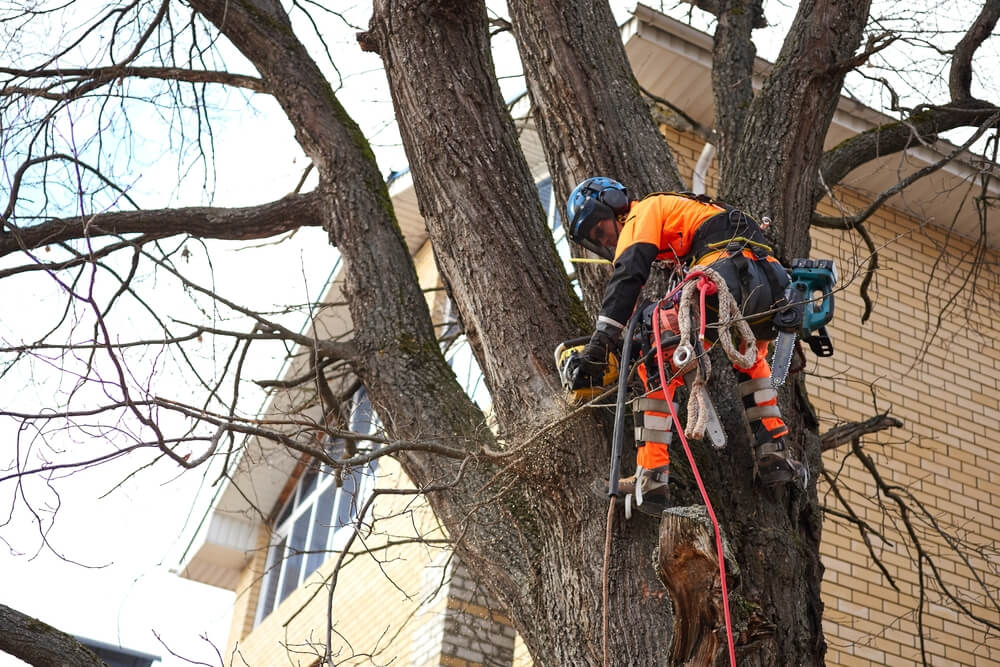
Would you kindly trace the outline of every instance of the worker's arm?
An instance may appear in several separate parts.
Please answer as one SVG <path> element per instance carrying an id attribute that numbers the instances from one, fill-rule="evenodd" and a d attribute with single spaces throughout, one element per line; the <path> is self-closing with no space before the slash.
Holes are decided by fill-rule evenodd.
<path id="1" fill-rule="evenodd" d="M 640 242 L 631 244 L 620 253 L 614 263 L 614 271 L 606 288 L 597 325 L 597 330 L 604 330 L 618 337 L 633 310 L 651 270 L 651 266 L 659 251 L 657 246 L 651 243 Z"/>
<path id="2" fill-rule="evenodd" d="M 615 254 L 613 274 L 606 288 L 596 329 L 611 334 L 617 339 L 633 310 L 651 270 L 652 263 L 660 251 L 664 225 L 669 219 L 664 208 L 671 198 L 663 196 L 654 196 L 641 201 L 632 206 L 618 240 Z"/>
<path id="3" fill-rule="evenodd" d="M 609 352 L 619 347 L 624 327 L 634 308 L 658 251 L 657 246 L 649 243 L 637 243 L 631 245 L 619 254 L 614 264 L 614 272 L 606 288 L 601 310 L 593 333 L 582 354 L 584 369 L 594 386 L 599 386 L 603 377 Z"/>

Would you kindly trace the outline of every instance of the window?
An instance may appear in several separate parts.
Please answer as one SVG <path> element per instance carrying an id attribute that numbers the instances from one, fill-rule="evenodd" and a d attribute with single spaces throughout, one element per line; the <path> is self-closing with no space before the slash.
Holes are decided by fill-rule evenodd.
<path id="1" fill-rule="evenodd" d="M 577 295 L 582 296 L 575 274 L 575 268 L 570 260 L 571 256 L 569 242 L 565 227 L 562 223 L 561 214 L 562 206 L 556 202 L 554 190 L 551 179 L 547 177 L 537 184 L 537 190 L 546 215 L 547 224 L 553 236 L 553 240 L 560 258 L 568 275 L 572 276 L 572 283 Z"/>
<path id="2" fill-rule="evenodd" d="M 336 486 L 334 473 L 326 466 L 310 465 L 299 479 L 294 490 L 279 514 L 273 532 L 256 620 L 257 624 L 306 580 L 331 554 L 344 547 L 352 532 L 352 523 L 374 487 L 376 461 L 364 466 L 345 471 L 340 489 Z M 354 396 L 349 427 L 354 432 L 369 434 L 376 432 L 377 420 L 365 390 L 361 389 Z M 340 455 L 345 443 L 341 441 L 328 445 L 332 455 Z M 359 452 L 367 447 L 365 442 L 358 442 Z"/>

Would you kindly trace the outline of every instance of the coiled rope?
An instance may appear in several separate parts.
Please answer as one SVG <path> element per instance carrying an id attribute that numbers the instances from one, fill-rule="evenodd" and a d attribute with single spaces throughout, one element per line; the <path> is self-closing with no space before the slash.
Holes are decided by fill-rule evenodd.
<path id="1" fill-rule="evenodd" d="M 696 379 L 689 388 L 688 414 L 686 434 L 689 438 L 702 439 L 707 425 L 709 398 L 706 386 L 711 369 L 710 359 L 704 352 L 706 324 L 706 296 L 717 293 L 719 303 L 718 338 L 728 358 L 736 365 L 744 369 L 750 368 L 756 361 L 756 339 L 725 281 L 717 271 L 709 268 L 703 268 L 689 274 L 683 286 L 678 307 L 678 322 L 680 337 L 679 351 L 686 345 L 692 360 L 678 371 L 684 376 L 693 366 L 698 368 Z M 692 342 L 692 321 L 699 321 L 699 334 L 697 343 Z M 746 352 L 741 353 L 734 342 L 733 331 L 734 326 Z M 699 298 L 698 311 L 695 305 L 695 292 Z"/>

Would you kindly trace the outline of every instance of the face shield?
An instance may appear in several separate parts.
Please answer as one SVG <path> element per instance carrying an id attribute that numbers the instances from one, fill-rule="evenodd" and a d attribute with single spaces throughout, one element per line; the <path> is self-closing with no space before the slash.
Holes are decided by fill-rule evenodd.
<path id="1" fill-rule="evenodd" d="M 613 249 L 598 244 L 590 238 L 590 234 L 600 221 L 614 218 L 614 213 L 608 206 L 591 197 L 585 200 L 578 211 L 570 228 L 570 239 L 602 258 L 612 261 L 614 256 Z"/>

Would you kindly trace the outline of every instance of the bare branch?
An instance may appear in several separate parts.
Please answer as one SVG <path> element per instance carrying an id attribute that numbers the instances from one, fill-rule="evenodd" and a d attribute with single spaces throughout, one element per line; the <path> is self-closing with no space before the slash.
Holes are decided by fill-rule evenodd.
<path id="1" fill-rule="evenodd" d="M 994 106 L 976 102 L 967 101 L 948 105 L 922 107 L 914 110 L 906 120 L 882 125 L 854 136 L 826 152 L 820 162 L 820 172 L 825 183 L 830 187 L 839 183 L 846 175 L 859 166 L 879 157 L 899 152 L 919 142 L 931 142 L 942 132 L 960 127 L 979 127 L 988 122 L 1000 109 Z M 825 193 L 823 186 L 817 182 L 813 203 L 818 203 Z"/>
<path id="2" fill-rule="evenodd" d="M 865 435 L 891 428 L 899 428 L 904 425 L 903 421 L 886 413 L 872 417 L 862 422 L 850 422 L 838 425 L 820 436 L 821 448 L 824 452 L 850 442 Z"/>
<path id="3" fill-rule="evenodd" d="M 1000 112 L 996 112 L 987 118 L 977 129 L 965 143 L 937 161 L 918 170 L 909 176 L 901 180 L 875 198 L 864 211 L 850 218 L 837 218 L 815 215 L 812 220 L 812 224 L 820 227 L 832 229 L 851 229 L 868 218 L 884 204 L 887 200 L 918 180 L 940 169 L 957 158 L 966 151 L 988 130 L 996 125 L 1000 119 Z"/>
<path id="4" fill-rule="evenodd" d="M 8 231 L 0 234 L 0 256 L 23 250 L 38 248 L 50 244 L 84 238 L 134 233 L 141 234 L 153 233 L 159 237 L 176 234 L 190 234 L 205 238 L 244 240 L 265 238 L 305 226 L 322 226 L 323 222 L 319 209 L 320 197 L 310 192 L 304 195 L 290 195 L 269 204 L 239 208 L 193 207 L 187 208 L 103 213 L 90 216 L 48 220 L 41 224 L 24 227 L 15 227 L 8 222 Z"/>
<path id="5" fill-rule="evenodd" d="M 66 101 L 79 98 L 107 84 L 113 84 L 125 78 L 158 79 L 188 83 L 215 84 L 241 88 L 260 93 L 269 93 L 266 83 L 261 78 L 221 71 L 199 70 L 176 67 L 102 67 L 90 69 L 41 70 L 25 70 L 9 68 L 0 68 L 0 73 L 24 79 L 52 79 L 40 86 L 15 85 L 10 83 L 0 88 L 0 96 L 20 95 L 56 101 Z"/>
<path id="6" fill-rule="evenodd" d="M 845 72 L 855 69 L 865 64 L 871 56 L 887 48 L 900 38 L 898 35 L 894 35 L 890 33 L 882 33 L 877 35 L 870 35 L 863 50 L 846 61 L 835 66 L 834 70 Z"/>
<path id="7" fill-rule="evenodd" d="M 987 38 L 991 36 L 1000 16 L 1000 0 L 986 0 L 979 15 L 964 36 L 955 47 L 949 75 L 949 90 L 953 100 L 970 100 L 974 99 L 971 93 L 972 71 L 972 60 L 976 51 Z"/>

